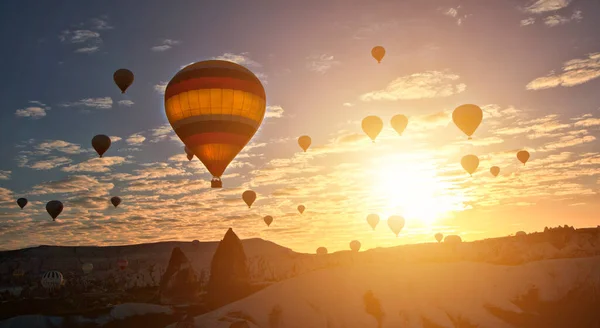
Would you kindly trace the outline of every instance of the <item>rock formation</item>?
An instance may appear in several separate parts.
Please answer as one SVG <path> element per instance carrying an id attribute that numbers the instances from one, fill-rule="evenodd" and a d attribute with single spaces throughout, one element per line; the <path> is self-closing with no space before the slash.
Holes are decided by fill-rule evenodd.
<path id="1" fill-rule="evenodd" d="M 159 294 L 161 304 L 177 305 L 195 303 L 198 299 L 198 287 L 197 276 L 188 259 L 179 247 L 175 247 L 172 252 L 167 269 L 160 282 Z"/>

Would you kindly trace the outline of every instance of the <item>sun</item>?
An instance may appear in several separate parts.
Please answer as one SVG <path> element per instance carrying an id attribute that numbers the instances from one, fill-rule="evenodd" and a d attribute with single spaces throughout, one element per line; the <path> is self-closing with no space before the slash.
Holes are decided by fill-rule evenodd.
<path id="1" fill-rule="evenodd" d="M 456 188 L 452 188 L 452 183 L 438 176 L 435 164 L 432 159 L 416 158 L 405 158 L 383 161 L 378 167 L 372 191 L 381 206 L 379 213 L 383 214 L 382 219 L 386 219 L 391 215 L 400 215 L 405 218 L 408 226 L 431 227 L 437 220 L 448 217 L 453 211 L 461 210 L 464 197 L 463 193 Z"/>

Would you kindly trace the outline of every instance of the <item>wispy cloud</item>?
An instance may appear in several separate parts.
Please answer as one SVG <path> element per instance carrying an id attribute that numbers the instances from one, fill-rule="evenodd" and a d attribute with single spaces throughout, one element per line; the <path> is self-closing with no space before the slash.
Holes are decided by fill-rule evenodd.
<path id="1" fill-rule="evenodd" d="M 29 168 L 37 170 L 48 170 L 56 168 L 64 165 L 69 164 L 73 161 L 72 160 L 66 157 L 59 157 L 51 156 L 51 157 L 45 160 L 38 161 L 33 163 L 33 164 L 28 165 Z"/>
<path id="2" fill-rule="evenodd" d="M 126 139 L 127 144 L 132 145 L 141 145 L 146 139 L 144 136 L 138 133 L 137 133 L 130 136 Z"/>
<path id="3" fill-rule="evenodd" d="M 108 16 L 104 15 L 101 16 L 97 18 L 92 18 L 90 21 L 92 25 L 92 29 L 99 30 L 106 30 L 113 29 L 114 27 L 110 25 Z"/>
<path id="4" fill-rule="evenodd" d="M 522 19 L 520 22 L 520 26 L 527 26 L 532 25 L 535 23 L 536 19 L 533 17 L 529 17 L 525 19 Z"/>
<path id="5" fill-rule="evenodd" d="M 538 14 L 551 11 L 556 11 L 567 7 L 573 0 L 532 0 L 534 1 L 529 1 L 529 5 L 524 8 L 528 13 Z"/>
<path id="6" fill-rule="evenodd" d="M 97 109 L 112 109 L 113 101 L 111 97 L 102 97 L 100 98 L 88 98 L 82 99 L 78 101 L 65 103 L 61 104 L 61 106 L 66 107 L 85 107 Z"/>
<path id="7" fill-rule="evenodd" d="M 385 89 L 369 92 L 359 96 L 362 101 L 381 100 L 390 100 L 413 99 L 447 97 L 465 91 L 466 87 L 465 83 L 459 83 L 453 82 L 460 79 L 459 75 L 437 71 L 428 71 L 423 73 L 417 73 L 410 75 L 400 77 L 389 83 Z"/>
<path id="8" fill-rule="evenodd" d="M 131 107 L 134 103 L 133 101 L 129 100 L 122 100 L 118 101 L 118 104 L 122 106 Z"/>
<path id="9" fill-rule="evenodd" d="M 268 118 L 279 118 L 283 117 L 283 115 L 284 111 L 282 107 L 278 105 L 269 105 L 268 107 L 267 105 L 265 117 Z"/>
<path id="10" fill-rule="evenodd" d="M 109 172 L 111 166 L 119 165 L 127 162 L 126 158 L 117 156 L 109 156 L 111 157 L 93 158 L 88 160 L 84 162 L 73 165 L 71 165 L 62 168 L 62 171 L 67 172 L 94 172 L 98 173 L 105 172 Z"/>
<path id="11" fill-rule="evenodd" d="M 4 170 L 0 170 L 0 180 L 9 180 L 11 176 L 12 171 Z"/>
<path id="12" fill-rule="evenodd" d="M 109 24 L 107 16 L 101 16 L 98 18 L 91 18 L 88 23 L 80 23 L 76 29 L 66 29 L 61 32 L 58 37 L 62 43 L 67 44 L 75 45 L 78 47 L 73 51 L 76 53 L 94 53 L 98 51 L 103 42 L 101 34 L 97 31 L 113 29 L 113 27 Z"/>
<path id="13" fill-rule="evenodd" d="M 583 18 L 582 12 L 581 10 L 577 10 L 570 16 L 562 16 L 557 14 L 548 16 L 544 18 L 544 24 L 549 27 L 552 27 L 565 24 L 572 21 L 578 22 L 582 20 Z"/>
<path id="14" fill-rule="evenodd" d="M 15 116 L 20 117 L 28 117 L 34 119 L 38 119 L 43 117 L 47 115 L 46 111 L 50 110 L 52 108 L 38 101 L 29 101 L 30 104 L 36 105 L 38 106 L 30 106 L 23 109 L 17 109 L 15 113 Z"/>
<path id="15" fill-rule="evenodd" d="M 151 50 L 155 52 L 163 52 L 168 50 L 172 48 L 173 46 L 178 45 L 181 43 L 180 41 L 171 39 L 165 39 L 163 40 L 162 40 L 160 45 L 157 45 L 152 47 Z"/>
<path id="16" fill-rule="evenodd" d="M 160 94 L 164 94 L 166 89 L 166 87 L 168 83 L 167 81 L 160 81 L 158 84 L 154 85 L 154 91 Z"/>
<path id="17" fill-rule="evenodd" d="M 252 67 L 262 67 L 262 65 L 255 61 L 249 58 L 249 53 L 247 52 L 243 52 L 239 54 L 229 53 L 225 53 L 222 55 L 213 58 L 213 59 L 229 61 L 245 66 Z"/>
<path id="18" fill-rule="evenodd" d="M 526 88 L 529 90 L 536 90 L 552 88 L 560 86 L 566 87 L 570 87 L 585 83 L 594 79 L 600 77 L 600 52 L 598 53 L 593 53 L 588 55 L 589 58 L 569 60 L 563 64 L 562 71 L 558 73 L 554 71 L 550 72 L 547 76 L 537 78 L 527 84 Z"/>
<path id="19" fill-rule="evenodd" d="M 444 10 L 443 13 L 445 15 L 454 18 L 456 21 L 457 25 L 462 25 L 463 21 L 469 16 L 467 15 L 460 15 L 458 10 L 462 7 L 460 5 L 456 7 L 457 8 L 451 7 L 449 8 Z"/>
<path id="20" fill-rule="evenodd" d="M 334 55 L 324 54 L 314 54 L 307 57 L 306 67 L 311 71 L 323 74 L 332 68 L 341 64 L 341 62 L 334 59 Z"/>
<path id="21" fill-rule="evenodd" d="M 79 154 L 85 152 L 80 145 L 61 140 L 51 140 L 49 141 L 45 141 L 35 146 L 36 154 L 41 155 L 48 154 L 53 151 L 56 151 L 68 154 Z"/>

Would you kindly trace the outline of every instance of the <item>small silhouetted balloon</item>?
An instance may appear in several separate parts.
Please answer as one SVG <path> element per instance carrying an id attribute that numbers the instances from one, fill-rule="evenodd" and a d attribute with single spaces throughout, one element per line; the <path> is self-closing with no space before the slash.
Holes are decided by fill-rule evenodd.
<path id="1" fill-rule="evenodd" d="M 473 155 L 465 155 L 461 160 L 461 166 L 471 175 L 475 172 L 478 167 L 479 163 L 479 160 L 477 156 Z"/>
<path id="2" fill-rule="evenodd" d="M 528 151 L 522 150 L 517 153 L 517 157 L 519 161 L 525 165 L 526 163 L 530 157 L 530 155 Z"/>
<path id="3" fill-rule="evenodd" d="M 27 205 L 28 201 L 26 198 L 19 198 L 17 201 L 18 206 L 22 209 Z"/>
<path id="4" fill-rule="evenodd" d="M 370 226 L 371 226 L 374 231 L 376 227 L 380 220 L 380 219 L 379 215 L 375 214 L 369 214 L 367 217 L 367 221 Z"/>
<path id="5" fill-rule="evenodd" d="M 253 204 L 257 197 L 255 192 L 251 190 L 247 190 L 243 192 L 242 197 L 243 201 L 247 204 L 250 209 L 252 204 Z"/>
<path id="6" fill-rule="evenodd" d="M 468 139 L 472 139 L 472 135 L 481 123 L 483 115 L 483 113 L 480 107 L 476 105 L 470 104 L 466 104 L 458 107 L 453 111 L 452 116 L 453 121 L 458 128 L 464 133 L 468 136 Z"/>
<path id="7" fill-rule="evenodd" d="M 273 217 L 269 215 L 268 215 L 263 218 L 264 222 L 268 225 L 266 226 L 270 226 L 270 225 L 273 221 Z"/>
<path id="8" fill-rule="evenodd" d="M 361 126 L 364 133 L 374 142 L 377 137 L 380 133 L 383 127 L 383 121 L 377 116 L 366 116 L 362 121 Z"/>
<path id="9" fill-rule="evenodd" d="M 490 173 L 495 177 L 497 177 L 500 171 L 500 168 L 497 166 L 492 166 L 490 169 Z"/>
<path id="10" fill-rule="evenodd" d="M 104 135 L 97 135 L 93 137 L 92 141 L 92 145 L 93 147 L 101 158 L 102 158 L 103 154 L 108 150 L 111 144 L 111 140 L 108 136 Z"/>
<path id="11" fill-rule="evenodd" d="M 388 224 L 389 228 L 393 231 L 396 236 L 398 236 L 401 231 L 404 227 L 405 223 L 405 219 L 401 216 L 395 215 L 394 216 L 390 216 L 388 219 Z"/>
<path id="12" fill-rule="evenodd" d="M 435 238 L 438 243 L 442 241 L 443 237 L 443 234 L 441 233 L 436 233 L 435 236 Z"/>
<path id="13" fill-rule="evenodd" d="M 319 255 L 326 255 L 328 252 L 327 248 L 323 247 L 319 247 L 318 249 L 317 247 L 316 254 Z"/>
<path id="14" fill-rule="evenodd" d="M 300 214 L 304 214 L 303 213 L 305 210 L 305 206 L 303 205 L 299 205 L 297 208 Z"/>
<path id="15" fill-rule="evenodd" d="M 361 246 L 361 245 L 360 241 L 356 240 L 352 240 L 349 245 L 351 250 L 355 252 L 358 252 L 360 250 Z"/>
<path id="16" fill-rule="evenodd" d="M 115 196 L 111 198 L 111 202 L 115 208 L 121 203 L 121 198 L 117 196 Z"/>
<path id="17" fill-rule="evenodd" d="M 408 123 L 408 119 L 405 115 L 399 114 L 394 116 L 393 116 L 390 122 L 393 129 L 401 136 L 406 127 Z"/>
<path id="18" fill-rule="evenodd" d="M 381 46 L 376 46 L 372 48 L 371 53 L 373 58 L 377 60 L 378 63 L 381 63 L 381 61 L 385 55 L 385 48 Z"/>
<path id="19" fill-rule="evenodd" d="M 312 140 L 310 136 L 305 135 L 298 137 L 298 143 L 299 145 L 303 150 L 305 153 L 310 146 L 312 141 Z"/>
<path id="20" fill-rule="evenodd" d="M 134 79 L 134 75 L 130 70 L 126 69 L 119 69 L 113 73 L 113 79 L 115 83 L 124 94 L 127 89 L 133 83 Z"/>
<path id="21" fill-rule="evenodd" d="M 49 214 L 53 219 L 53 221 L 60 215 L 64 208 L 62 202 L 61 202 L 57 200 L 51 200 L 53 201 L 49 201 L 46 205 L 46 209 Z"/>

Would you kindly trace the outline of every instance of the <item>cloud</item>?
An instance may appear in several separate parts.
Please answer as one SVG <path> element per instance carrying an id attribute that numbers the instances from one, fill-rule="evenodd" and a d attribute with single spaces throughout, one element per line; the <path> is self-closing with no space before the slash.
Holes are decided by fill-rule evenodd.
<path id="1" fill-rule="evenodd" d="M 98 51 L 99 49 L 99 47 L 97 46 L 90 46 L 92 47 L 87 47 L 79 48 L 74 51 L 76 53 L 93 53 Z"/>
<path id="2" fill-rule="evenodd" d="M 29 101 L 29 103 L 33 104 L 38 106 L 33 106 L 27 107 L 23 109 L 17 109 L 15 113 L 15 116 L 20 117 L 28 117 L 34 119 L 38 119 L 43 117 L 46 116 L 46 111 L 50 110 L 52 108 L 38 101 Z"/>
<path id="3" fill-rule="evenodd" d="M 99 30 L 107 30 L 115 28 L 109 24 L 108 19 L 109 21 L 108 16 L 104 15 L 97 18 L 92 18 L 90 21 L 92 25 L 92 29 Z"/>
<path id="4" fill-rule="evenodd" d="M 111 142 L 117 142 L 121 140 L 122 140 L 122 138 L 117 136 L 112 136 L 108 137 L 111 139 Z"/>
<path id="5" fill-rule="evenodd" d="M 164 95 L 168 82 L 164 81 L 160 81 L 158 84 L 154 85 L 154 91 L 160 94 L 162 94 Z"/>
<path id="6" fill-rule="evenodd" d="M 230 61 L 244 66 L 255 67 L 262 67 L 262 65 L 248 57 L 249 53 L 247 52 L 243 52 L 239 54 L 227 53 L 225 53 L 222 55 L 215 57 L 212 58 L 218 60 Z"/>
<path id="7" fill-rule="evenodd" d="M 47 182 L 34 186 L 31 193 L 33 195 L 56 194 L 74 194 L 92 193 L 99 195 L 108 194 L 109 190 L 113 189 L 114 185 L 111 183 L 101 183 L 95 178 L 85 175 L 72 175 L 74 176 L 69 176 L 61 180 Z"/>
<path id="8" fill-rule="evenodd" d="M 385 89 L 374 91 L 361 95 L 360 98 L 363 101 L 380 100 L 398 100 L 415 99 L 430 98 L 447 97 L 465 91 L 466 86 L 463 82 L 457 84 L 453 82 L 460 78 L 458 75 L 436 71 L 428 71 L 423 73 L 417 73 L 410 75 L 400 77 L 389 83 Z"/>
<path id="9" fill-rule="evenodd" d="M 29 168 L 37 170 L 48 170 L 71 163 L 73 161 L 72 160 L 66 157 L 57 157 L 53 156 L 49 158 L 49 159 L 36 162 L 30 165 L 28 165 Z"/>
<path id="10" fill-rule="evenodd" d="M 151 49 L 152 51 L 157 52 L 162 52 L 170 49 L 174 46 L 180 44 L 181 42 L 177 40 L 168 39 L 164 39 L 161 43 L 160 45 L 153 46 Z"/>
<path id="11" fill-rule="evenodd" d="M 61 104 L 61 106 L 66 107 L 86 107 L 98 109 L 112 109 L 113 101 L 111 97 L 102 97 L 100 98 L 86 98 L 75 102 L 65 103 Z"/>
<path id="12" fill-rule="evenodd" d="M 570 87 L 585 83 L 594 79 L 600 77 L 600 52 L 588 54 L 588 58 L 580 59 L 573 59 L 563 63 L 562 72 L 557 73 L 553 71 L 546 76 L 537 78 L 528 83 L 526 87 L 527 90 L 538 90 L 552 88 L 560 86 L 566 87 Z"/>
<path id="13" fill-rule="evenodd" d="M 577 10 L 569 17 L 567 17 L 556 14 L 557 15 L 551 15 L 544 18 L 544 24 L 548 26 L 548 27 L 552 27 L 564 24 L 573 21 L 579 22 L 583 19 L 582 12 L 583 11 Z"/>
<path id="14" fill-rule="evenodd" d="M 127 144 L 130 145 L 141 145 L 146 139 L 144 136 L 138 133 L 137 133 L 130 136 L 126 139 Z"/>
<path id="15" fill-rule="evenodd" d="M 37 150 L 36 154 L 48 154 L 52 151 L 56 151 L 68 154 L 79 154 L 85 152 L 80 145 L 61 140 L 49 140 L 51 141 L 46 141 L 39 144 L 34 148 Z"/>
<path id="16" fill-rule="evenodd" d="M 355 105 L 352 103 L 346 102 L 342 104 L 342 106 L 347 107 L 352 107 Z"/>
<path id="17" fill-rule="evenodd" d="M 62 168 L 62 171 L 67 172 L 97 172 L 97 173 L 110 171 L 109 167 L 126 163 L 128 161 L 123 157 L 113 156 L 111 157 L 93 158 L 84 162 L 73 165 L 71 165 Z"/>
<path id="18" fill-rule="evenodd" d="M 529 17 L 520 21 L 520 26 L 526 26 L 531 25 L 535 23 L 535 18 L 533 17 Z"/>
<path id="19" fill-rule="evenodd" d="M 279 118 L 283 117 L 283 115 L 284 111 L 282 107 L 278 105 L 269 105 L 268 107 L 267 105 L 265 117 L 268 118 Z"/>
<path id="20" fill-rule="evenodd" d="M 529 4 L 525 9 L 528 13 L 538 14 L 550 11 L 554 11 L 559 10 L 565 8 L 570 4 L 572 0 L 535 0 Z"/>
<path id="21" fill-rule="evenodd" d="M 58 39 L 64 44 L 76 45 L 78 47 L 73 51 L 76 53 L 86 53 L 88 54 L 97 52 L 100 48 L 103 42 L 99 30 L 108 30 L 113 28 L 108 22 L 108 17 L 106 15 L 90 19 L 88 23 L 82 23 L 78 24 L 79 28 L 70 30 L 71 29 L 64 30 L 59 34 Z M 88 25 L 88 29 L 84 27 Z"/>
<path id="22" fill-rule="evenodd" d="M 0 170 L 0 180 L 9 180 L 11 175 L 12 171 L 10 171 Z"/>
<path id="23" fill-rule="evenodd" d="M 325 73 L 333 67 L 341 64 L 341 62 L 334 59 L 334 55 L 324 54 L 314 54 L 307 57 L 306 67 L 311 71 L 323 74 Z"/>
<path id="24" fill-rule="evenodd" d="M 455 19 L 456 19 L 457 25 L 462 25 L 463 20 L 467 18 L 468 16 L 469 15 L 464 15 L 460 16 L 458 12 L 458 8 L 459 9 L 462 7 L 460 5 L 455 8 L 452 7 L 443 12 L 444 15 L 451 17 Z"/>
<path id="25" fill-rule="evenodd" d="M 131 107 L 134 103 L 133 101 L 129 100 L 122 100 L 118 101 L 118 104 L 122 106 Z"/>

